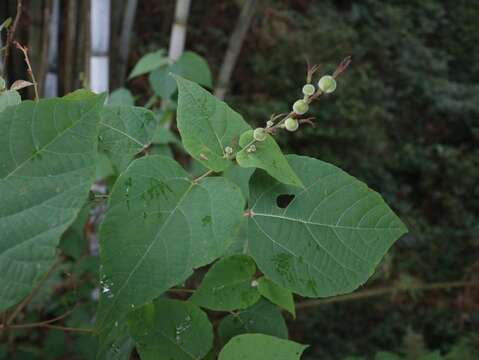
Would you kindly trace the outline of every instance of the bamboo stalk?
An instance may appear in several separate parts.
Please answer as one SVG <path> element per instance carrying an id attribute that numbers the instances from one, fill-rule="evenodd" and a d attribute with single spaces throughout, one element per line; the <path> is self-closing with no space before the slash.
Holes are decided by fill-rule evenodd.
<path id="1" fill-rule="evenodd" d="M 217 83 L 217 86 L 214 91 L 214 95 L 221 100 L 223 100 L 227 92 L 232 74 L 242 47 L 244 40 L 253 18 L 256 8 L 257 0 L 247 0 L 242 8 L 241 13 L 229 41 L 227 50 L 221 66 Z"/>
<path id="2" fill-rule="evenodd" d="M 179 59 L 182 54 L 184 50 L 186 37 L 187 27 L 187 23 L 191 0 L 177 0 L 175 10 L 175 17 L 172 28 L 170 40 L 169 51 L 168 55 L 169 59 L 173 62 Z"/>

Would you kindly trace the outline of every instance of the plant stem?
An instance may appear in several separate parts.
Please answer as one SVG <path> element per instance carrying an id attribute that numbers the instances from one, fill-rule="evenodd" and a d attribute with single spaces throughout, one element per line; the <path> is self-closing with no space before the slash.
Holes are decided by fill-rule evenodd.
<path id="1" fill-rule="evenodd" d="M 38 101 L 39 99 L 38 85 L 35 78 L 31 65 L 28 54 L 28 48 L 23 46 L 17 42 L 16 41 L 14 42 L 17 48 L 23 53 L 26 65 L 27 65 L 27 71 L 32 81 L 34 88 L 35 96 L 35 100 Z"/>
<path id="2" fill-rule="evenodd" d="M 17 26 L 21 16 L 22 12 L 22 0 L 17 0 L 17 4 L 16 15 L 13 23 L 11 29 L 8 30 L 6 42 L 5 47 L 5 52 L 3 69 L 4 71 L 4 77 L 7 78 L 6 74 L 7 72 L 8 59 L 10 47 L 13 41 Z"/>
<path id="3" fill-rule="evenodd" d="M 363 299 L 372 297 L 376 297 L 399 292 L 416 291 L 421 291 L 438 290 L 471 286 L 472 287 L 479 287 L 479 281 L 461 281 L 438 283 L 418 285 L 415 285 L 407 287 L 399 287 L 395 286 L 373 289 L 365 290 L 350 294 L 338 296 L 333 298 L 313 300 L 301 302 L 296 305 L 297 310 L 310 308 L 322 305 L 340 302 Z"/>

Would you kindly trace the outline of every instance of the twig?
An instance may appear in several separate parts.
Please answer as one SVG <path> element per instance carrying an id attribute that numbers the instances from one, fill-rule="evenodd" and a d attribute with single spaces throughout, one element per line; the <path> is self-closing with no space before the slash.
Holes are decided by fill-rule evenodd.
<path id="1" fill-rule="evenodd" d="M 27 297 L 21 302 L 19 304 L 12 313 L 7 319 L 5 323 L 6 326 L 3 326 L 2 329 L 7 330 L 8 327 L 12 327 L 10 325 L 15 318 L 23 309 L 33 298 L 37 293 L 42 286 L 49 277 L 56 269 L 57 266 L 61 263 L 62 259 L 61 257 L 57 255 L 56 259 L 48 271 L 42 279 L 38 283 L 33 289 Z"/>
<path id="2" fill-rule="evenodd" d="M 310 308 L 318 306 L 332 303 L 363 299 L 372 297 L 376 297 L 399 292 L 416 291 L 422 291 L 437 290 L 470 286 L 473 287 L 479 287 L 479 281 L 462 281 L 416 285 L 405 287 L 389 287 L 365 290 L 350 294 L 338 296 L 333 298 L 313 300 L 301 302 L 296 305 L 297 310 Z"/>
<path id="3" fill-rule="evenodd" d="M 17 6 L 16 15 L 13 23 L 11 28 L 9 29 L 8 30 L 7 34 L 7 38 L 5 46 L 5 51 L 4 64 L 3 68 L 5 73 L 4 75 L 6 75 L 8 58 L 10 47 L 14 37 L 18 23 L 22 13 L 22 0 L 17 0 Z"/>
<path id="4" fill-rule="evenodd" d="M 38 85 L 35 78 L 31 65 L 28 55 L 28 48 L 23 46 L 16 41 L 14 41 L 15 46 L 23 53 L 26 65 L 27 65 L 27 71 L 32 81 L 34 87 L 35 95 L 35 100 L 37 101 L 39 100 Z"/>

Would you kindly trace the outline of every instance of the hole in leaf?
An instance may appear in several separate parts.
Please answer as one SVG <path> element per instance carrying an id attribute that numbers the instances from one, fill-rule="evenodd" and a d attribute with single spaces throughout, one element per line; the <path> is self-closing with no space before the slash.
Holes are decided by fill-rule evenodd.
<path id="1" fill-rule="evenodd" d="M 295 197 L 295 195 L 291 194 L 280 194 L 276 199 L 276 203 L 279 208 L 285 208 L 292 202 Z"/>

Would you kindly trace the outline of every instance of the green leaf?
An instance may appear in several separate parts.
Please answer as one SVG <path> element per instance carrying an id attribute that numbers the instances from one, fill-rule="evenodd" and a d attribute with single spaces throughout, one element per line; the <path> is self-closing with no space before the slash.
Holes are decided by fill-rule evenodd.
<path id="1" fill-rule="evenodd" d="M 172 143 L 176 144 L 180 142 L 179 141 L 178 139 L 171 131 L 166 128 L 162 126 L 158 126 L 156 130 L 155 131 L 152 142 L 156 144 L 168 144 Z"/>
<path id="2" fill-rule="evenodd" d="M 222 350 L 219 355 L 219 360 L 292 360 L 300 359 L 302 353 L 307 346 L 290 341 L 276 338 L 271 336 L 260 334 L 244 334 L 232 338 Z"/>
<path id="3" fill-rule="evenodd" d="M 146 54 L 139 60 L 133 69 L 129 76 L 129 80 L 143 74 L 148 73 L 160 67 L 168 64 L 168 58 L 164 56 L 165 53 L 163 49 Z"/>
<path id="4" fill-rule="evenodd" d="M 241 334 L 252 333 L 259 333 L 287 339 L 288 337 L 288 330 L 285 322 L 280 310 L 270 302 L 261 298 L 256 304 L 236 314 L 229 315 L 221 320 L 218 330 L 222 344 L 226 344 L 233 337 Z"/>
<path id="5" fill-rule="evenodd" d="M 289 290 L 283 288 L 267 278 L 263 276 L 257 280 L 258 284 L 258 290 L 260 294 L 269 300 L 273 303 L 278 305 L 288 311 L 295 317 L 295 306 L 292 294 Z"/>
<path id="6" fill-rule="evenodd" d="M 100 337 L 99 342 L 98 350 L 96 358 L 99 360 L 129 360 L 134 347 L 135 347 L 135 343 L 129 333 L 128 329 L 127 318 L 115 322 L 107 336 Z"/>
<path id="7" fill-rule="evenodd" d="M 162 67 L 150 73 L 149 81 L 156 95 L 163 99 L 170 99 L 177 90 L 177 85 L 175 79 L 170 76 L 170 73 L 178 75 L 186 79 L 212 89 L 212 76 L 207 62 L 201 56 L 189 51 L 183 53 L 176 63 L 171 65 Z"/>
<path id="8" fill-rule="evenodd" d="M 223 254 L 232 242 L 243 217 L 244 200 L 238 187 L 222 177 L 206 178 L 195 184 L 177 162 L 167 157 L 153 155 L 136 160 L 120 175 L 113 188 L 109 199 L 108 210 L 100 230 L 100 249 L 102 264 L 102 280 L 103 289 L 98 312 L 97 327 L 101 333 L 107 331 L 115 321 L 136 307 L 146 304 L 169 288 L 182 282 L 192 273 L 192 269 L 209 263 Z"/>
<path id="9" fill-rule="evenodd" d="M 28 101 L 9 107 L 0 113 L 0 145 L 4 151 L 0 151 L 0 197 L 2 204 L 0 208 L 0 226 L 2 239 L 0 243 L 0 311 L 13 305 L 26 295 L 45 273 L 51 264 L 61 235 L 74 220 L 87 198 L 90 186 L 94 178 L 99 114 L 104 99 L 103 95 L 81 100 L 73 100 L 68 98 L 43 100 L 36 102 Z"/>
<path id="10" fill-rule="evenodd" d="M 194 305 L 183 301 L 167 299 L 160 299 L 142 307 L 128 316 L 128 322 L 130 334 L 137 343 L 137 349 L 142 360 L 170 359 L 183 360 L 200 359 L 207 355 L 213 344 L 213 329 L 206 314 L 200 309 Z"/>
<path id="11" fill-rule="evenodd" d="M 17 105 L 21 103 L 21 98 L 18 92 L 14 90 L 7 90 L 1 93 L 0 94 L 0 112 L 1 112 L 7 108 L 8 106 Z"/>
<path id="12" fill-rule="evenodd" d="M 186 50 L 170 70 L 171 72 L 198 84 L 210 88 L 213 86 L 212 81 L 212 75 L 210 70 L 208 64 L 204 58 L 195 53 Z"/>
<path id="13" fill-rule="evenodd" d="M 174 76 L 178 84 L 179 89 L 178 110 L 177 123 L 185 149 L 196 159 L 209 169 L 220 172 L 226 169 L 232 164 L 231 160 L 226 159 L 224 150 L 227 145 L 234 149 L 237 148 L 239 134 L 250 128 L 240 115 L 234 111 L 223 102 L 219 100 L 198 85 L 179 76 Z"/>
<path id="14" fill-rule="evenodd" d="M 169 75 L 172 71 L 172 66 L 165 66 L 152 71 L 149 75 L 148 79 L 152 89 L 158 97 L 164 100 L 170 99 L 177 90 L 177 86 L 175 80 Z"/>
<path id="15" fill-rule="evenodd" d="M 119 173 L 123 171 L 138 153 L 151 142 L 157 126 L 157 121 L 155 115 L 150 111 L 141 107 L 121 106 L 106 106 L 101 113 L 101 123 L 99 139 L 99 149 L 109 155 L 113 165 Z"/>
<path id="16" fill-rule="evenodd" d="M 191 302 L 208 309 L 222 311 L 226 311 L 246 308 L 257 302 L 260 296 L 256 288 L 252 286 L 252 280 L 256 270 L 256 266 L 253 260 L 249 256 L 243 255 L 234 255 L 222 259 L 215 263 L 209 270 L 205 276 L 200 286 L 190 298 Z"/>
<path id="17" fill-rule="evenodd" d="M 248 235 L 249 250 L 262 272 L 279 285 L 305 296 L 318 297 L 325 297 L 351 292 L 366 281 L 373 273 L 376 267 L 388 249 L 407 229 L 379 195 L 370 189 L 363 183 L 336 167 L 320 160 L 298 156 L 288 156 L 288 160 L 305 185 L 304 189 L 284 185 L 276 181 L 263 172 L 256 172 L 250 183 L 252 203 L 251 210 L 253 216 L 249 218 Z"/>
<path id="18" fill-rule="evenodd" d="M 97 154 L 96 166 L 95 175 L 96 180 L 99 180 L 104 179 L 110 176 L 115 175 L 115 171 L 112 163 L 109 156 L 103 152 L 99 151 Z"/>
<path id="19" fill-rule="evenodd" d="M 112 92 L 109 96 L 107 100 L 107 105 L 111 106 L 114 105 L 134 106 L 135 101 L 131 93 L 128 89 L 124 88 L 119 88 Z"/>
<path id="20" fill-rule="evenodd" d="M 242 134 L 240 140 L 240 145 L 243 149 L 237 153 L 236 158 L 237 163 L 242 167 L 249 168 L 260 168 L 264 170 L 270 175 L 281 182 L 285 184 L 301 187 L 303 187 L 302 183 L 291 167 L 278 145 L 271 135 L 267 135 L 266 140 L 254 143 L 255 151 L 251 152 L 249 151 L 251 142 L 253 141 L 253 130 L 249 130 Z"/>
<path id="21" fill-rule="evenodd" d="M 233 165 L 228 168 L 224 171 L 222 175 L 240 187 L 245 198 L 245 199 L 249 199 L 249 181 L 255 170 L 254 168 L 245 168 L 238 166 Z"/>

